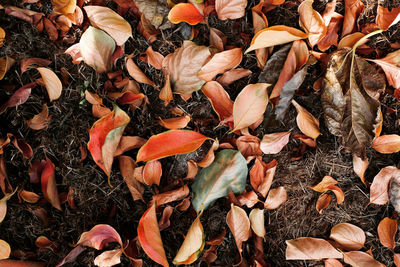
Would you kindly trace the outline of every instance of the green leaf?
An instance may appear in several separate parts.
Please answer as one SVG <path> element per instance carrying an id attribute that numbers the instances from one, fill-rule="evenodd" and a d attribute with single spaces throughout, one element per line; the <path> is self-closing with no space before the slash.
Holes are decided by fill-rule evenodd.
<path id="1" fill-rule="evenodd" d="M 194 194 L 192 201 L 192 205 L 197 212 L 204 210 L 214 201 L 222 197 L 225 197 L 231 190 L 235 193 L 242 193 L 245 188 L 248 171 L 247 163 L 245 159 L 239 151 L 226 149 L 218 153 L 213 163 L 209 166 L 203 169 L 198 173 L 192 186 Z"/>

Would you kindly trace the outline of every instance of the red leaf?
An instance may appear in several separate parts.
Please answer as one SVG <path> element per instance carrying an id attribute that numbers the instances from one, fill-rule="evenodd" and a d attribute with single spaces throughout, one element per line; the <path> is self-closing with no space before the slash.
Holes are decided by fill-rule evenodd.
<path id="1" fill-rule="evenodd" d="M 29 97 L 31 93 L 31 89 L 35 87 L 37 83 L 35 82 L 25 85 L 17 90 L 9 99 L 8 101 L 3 104 L 0 108 L 0 114 L 5 111 L 8 107 L 13 107 L 17 106 L 26 102 Z"/>
<path id="2" fill-rule="evenodd" d="M 43 169 L 41 176 L 41 183 L 42 191 L 46 200 L 54 207 L 59 210 L 62 210 L 60 205 L 60 201 L 56 185 L 55 174 L 55 165 L 51 162 L 49 158 L 46 158 L 46 163 Z"/>

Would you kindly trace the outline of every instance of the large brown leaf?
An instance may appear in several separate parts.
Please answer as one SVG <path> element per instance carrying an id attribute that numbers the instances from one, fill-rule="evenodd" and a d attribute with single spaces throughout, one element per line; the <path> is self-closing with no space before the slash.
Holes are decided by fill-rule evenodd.
<path id="1" fill-rule="evenodd" d="M 384 77 L 376 71 L 374 67 L 361 58 L 354 54 L 350 49 L 345 48 L 333 53 L 330 57 L 329 64 L 323 82 L 323 89 L 321 97 L 326 124 L 331 133 L 339 137 L 343 146 L 354 153 L 361 158 L 365 158 L 365 148 L 370 146 L 381 126 L 382 120 L 379 98 L 381 92 L 384 91 L 386 84 Z"/>
<path id="2" fill-rule="evenodd" d="M 153 26 L 158 29 L 161 25 L 162 26 L 172 25 L 166 18 L 169 12 L 169 9 L 165 2 L 167 1 L 159 0 L 133 0 L 133 1 L 138 9 Z"/>

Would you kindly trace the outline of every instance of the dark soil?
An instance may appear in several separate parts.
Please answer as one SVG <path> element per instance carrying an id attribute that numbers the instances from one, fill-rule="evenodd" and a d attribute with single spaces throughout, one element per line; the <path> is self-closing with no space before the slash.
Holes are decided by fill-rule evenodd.
<path id="1" fill-rule="evenodd" d="M 96 165 L 90 156 L 80 163 L 80 146 L 86 146 L 89 139 L 88 130 L 97 119 L 92 116 L 91 105 L 85 101 L 83 91 L 88 90 L 102 96 L 107 106 L 112 107 L 112 100 L 108 99 L 103 89 L 106 75 L 99 75 L 86 64 L 74 65 L 70 56 L 63 53 L 71 45 L 59 41 L 51 42 L 46 33 L 40 33 L 28 23 L 7 15 L 0 9 L 0 25 L 7 33 L 7 39 L 4 46 L 0 48 L 0 57 L 7 55 L 19 60 L 30 57 L 37 57 L 52 60 L 50 67 L 60 77 L 62 67 L 69 73 L 68 84 L 64 85 L 61 98 L 50 103 L 44 88 L 39 86 L 35 88 L 27 102 L 0 115 L 0 137 L 10 133 L 21 137 L 30 144 L 35 155 L 27 160 L 11 145 L 6 147 L 5 154 L 7 174 L 13 187 L 23 188 L 42 195 L 40 186 L 29 183 L 28 169 L 33 161 L 49 157 L 56 166 L 56 176 L 59 192 L 68 192 L 70 187 L 74 189 L 77 209 L 72 209 L 66 204 L 62 205 L 63 211 L 58 211 L 49 205 L 19 203 L 16 195 L 8 201 L 7 216 L 0 226 L 0 238 L 10 243 L 15 258 L 21 258 L 16 251 L 24 251 L 22 258 L 47 262 L 53 267 L 68 253 L 84 231 L 88 231 L 96 224 L 111 224 L 126 241 L 136 237 L 138 221 L 147 208 L 146 203 L 134 200 L 115 165 L 110 180 L 115 188 L 108 187 L 106 175 Z M 313 82 L 322 75 L 319 67 L 311 69 L 301 89 L 305 94 L 294 98 L 320 120 L 322 134 L 318 139 L 318 148 L 308 149 L 299 161 L 290 161 L 301 142 L 293 138 L 280 154 L 264 157 L 266 163 L 274 158 L 279 162 L 272 188 L 283 185 L 288 193 L 288 201 L 276 210 L 266 212 L 266 225 L 267 233 L 264 248 L 266 259 L 272 266 L 322 266 L 323 262 L 285 260 L 285 240 L 306 236 L 328 238 L 333 225 L 343 222 L 352 223 L 362 228 L 367 234 L 366 250 L 371 248 L 375 258 L 389 266 L 393 265 L 392 252 L 379 243 L 376 226 L 386 215 L 392 218 L 397 216 L 391 206 L 369 206 L 369 190 L 353 172 L 351 155 L 342 150 L 337 140 L 325 127 L 319 95 L 312 89 Z M 186 102 L 176 95 L 173 102 L 166 108 L 158 97 L 159 92 L 152 87 L 141 84 L 141 89 L 151 104 L 134 111 L 124 108 L 132 119 L 124 134 L 146 137 L 165 131 L 157 122 L 159 116 L 168 116 L 170 107 L 178 106 L 194 118 L 188 128 L 219 139 L 235 137 L 225 128 L 213 129 L 219 121 L 209 102 L 201 92 L 194 93 L 192 98 Z M 228 199 L 222 199 L 205 211 L 201 218 L 208 240 L 227 230 L 225 241 L 218 248 L 218 257 L 212 266 L 231 266 L 240 260 L 233 237 L 225 223 L 226 215 L 230 208 Z M 171 217 L 171 225 L 161 233 L 168 260 L 173 259 L 190 225 L 195 217 L 195 212 L 191 208 L 183 212 L 174 212 Z M 245 47 L 246 43 L 239 33 L 253 35 L 250 8 L 256 4 L 254 0 L 250 0 L 245 17 L 236 21 L 219 21 L 215 15 L 209 17 L 209 25 L 223 31 L 228 37 L 228 45 Z M 128 14 L 124 18 L 131 23 L 134 36 L 125 45 L 125 55 L 134 54 L 134 60 L 145 73 L 161 88 L 164 82 L 162 72 L 154 70 L 137 57 L 150 45 L 136 30 L 138 19 Z M 319 194 L 309 188 L 321 180 L 327 174 L 338 180 L 339 185 L 346 195 L 343 205 L 337 205 L 334 200 L 321 215 L 316 211 L 315 206 Z M 163 167 L 163 175 L 160 189 L 174 183 L 179 186 L 179 179 L 186 176 L 186 160 L 191 159 L 201 159 L 211 145 L 207 143 L 199 151 L 183 156 L 172 157 L 161 160 Z M 11 93 L 6 88 L 18 88 L 35 80 L 39 75 L 34 69 L 20 75 L 19 64 L 15 64 L 0 82 L 0 104 L 6 101 Z M 398 133 L 400 117 L 397 111 L 399 104 L 390 93 L 394 89 L 389 89 L 387 94 L 382 100 L 384 119 L 383 133 Z M 268 13 L 269 26 L 281 24 L 299 28 L 297 6 L 283 5 Z M 389 165 L 398 165 L 400 154 L 382 155 L 370 149 L 367 153 L 370 164 L 365 177 L 370 183 L 380 169 Z M 240 67 L 250 69 L 253 74 L 236 82 L 229 87 L 228 92 L 233 100 L 246 84 L 257 82 L 259 74 L 254 53 L 245 54 Z M 180 31 L 164 30 L 152 47 L 164 55 L 171 53 L 180 46 L 184 38 Z M 257 128 L 256 133 L 261 139 L 264 134 L 279 131 L 290 131 L 294 134 L 301 133 L 296 125 L 296 112 L 292 106 L 282 126 Z M 40 112 L 43 103 L 47 104 L 53 117 L 48 128 L 38 131 L 27 128 L 25 121 Z M 393 27 L 390 31 L 373 39 L 371 45 L 384 50 L 383 54 L 391 52 L 389 44 L 398 40 L 400 27 Z M 17 0 L 2 0 L 1 4 L 18 6 L 51 14 L 51 1 L 42 0 L 42 7 L 32 4 L 22 4 Z M 88 248 L 71 266 L 93 266 L 93 260 L 100 252 Z M 38 236 L 46 236 L 60 246 L 55 251 L 40 250 L 34 245 Z M 204 25 L 199 25 L 200 34 L 193 41 L 200 45 L 208 45 L 208 28 Z M 48 225 L 44 224 L 33 212 L 40 205 L 47 211 Z M 244 258 L 250 260 L 255 255 L 251 240 L 244 247 Z M 156 189 L 147 186 L 144 198 L 149 202 Z M 144 266 L 157 265 L 140 251 Z M 69 34 L 79 40 L 82 30 L 74 27 Z M 315 1 L 315 8 L 320 11 L 324 9 L 326 1 Z M 337 11 L 343 14 L 343 2 L 338 2 Z M 192 266 L 207 266 L 206 262 L 199 260 Z M 128 259 L 122 256 L 122 266 L 129 266 Z M 123 69 L 123 60 L 119 60 L 116 69 Z M 135 158 L 137 149 L 126 153 Z M 206 125 L 200 122 L 211 119 L 212 124 Z M 108 7 L 116 8 L 115 3 L 109 2 Z M 388 114 L 387 109 L 392 109 L 396 112 Z"/>

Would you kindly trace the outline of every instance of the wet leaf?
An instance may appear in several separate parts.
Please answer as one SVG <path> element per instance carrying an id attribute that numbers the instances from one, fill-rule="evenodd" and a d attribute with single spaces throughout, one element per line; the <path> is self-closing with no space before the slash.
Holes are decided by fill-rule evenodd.
<path id="1" fill-rule="evenodd" d="M 43 104 L 42 111 L 38 114 L 34 115 L 33 119 L 27 120 L 27 126 L 32 129 L 36 130 L 40 130 L 47 127 L 49 124 L 52 116 L 49 116 L 48 109 L 46 104 Z"/>
<path id="2" fill-rule="evenodd" d="M 374 149 L 380 153 L 387 154 L 396 153 L 400 151 L 400 136 L 395 134 L 390 134 L 392 135 L 384 135 L 376 137 L 373 142 L 372 147 Z"/>
<path id="3" fill-rule="evenodd" d="M 191 25 L 195 25 L 203 21 L 203 16 L 199 11 L 193 4 L 189 3 L 181 3 L 174 5 L 172 9 L 169 11 L 168 18 L 172 23 L 177 24 L 181 22 L 185 22 Z"/>
<path id="4" fill-rule="evenodd" d="M 266 233 L 264 222 L 264 211 L 260 209 L 256 208 L 250 212 L 249 217 L 251 225 L 251 228 L 256 235 L 263 238 L 265 237 Z"/>
<path id="5" fill-rule="evenodd" d="M 117 106 L 115 106 L 113 111 L 95 122 L 89 132 L 90 139 L 88 143 L 88 149 L 97 165 L 106 173 L 108 177 L 110 176 L 114 155 L 120 142 L 123 132 L 126 126 L 130 120 L 129 116 L 122 110 Z"/>
<path id="6" fill-rule="evenodd" d="M 198 213 L 205 209 L 213 202 L 218 199 L 227 195 L 231 190 L 235 193 L 240 193 L 244 191 L 248 170 L 246 161 L 239 151 L 226 149 L 221 151 L 217 154 L 213 163 L 199 172 L 195 178 L 192 187 L 194 195 L 192 200 L 192 204 L 194 208 Z"/>
<path id="7" fill-rule="evenodd" d="M 258 83 L 256 84 L 250 84 L 245 87 L 239 94 L 235 100 L 233 107 L 233 112 L 234 128 L 232 131 L 240 130 L 249 126 L 258 121 L 260 117 L 264 114 L 268 103 L 268 99 L 267 88 L 270 84 L 262 83 Z"/>
<path id="8" fill-rule="evenodd" d="M 365 158 L 365 148 L 371 145 L 373 139 L 381 127 L 382 119 L 379 100 L 380 92 L 384 91 L 386 83 L 383 76 L 376 71 L 374 67 L 356 55 L 352 56 L 352 50 L 347 49 L 343 49 L 333 53 L 330 57 L 330 62 L 323 81 L 323 86 L 321 98 L 323 107 L 326 125 L 331 133 L 339 137 L 343 146 L 361 158 Z"/>
<path id="9" fill-rule="evenodd" d="M 266 200 L 264 203 L 264 209 L 266 209 L 271 210 L 276 209 L 282 205 L 287 199 L 287 193 L 284 187 L 283 186 L 279 186 L 281 187 L 275 188 L 270 190 Z"/>
<path id="10" fill-rule="evenodd" d="M 153 160 L 153 161 L 147 161 L 143 169 L 143 179 L 144 183 L 150 186 L 152 186 L 154 184 L 159 185 L 162 174 L 162 167 L 161 163 L 157 160 Z"/>
<path id="11" fill-rule="evenodd" d="M 247 0 L 216 0 L 215 3 L 215 9 L 217 13 L 219 21 L 220 20 L 233 19 L 237 19 L 243 17 L 245 13 L 245 9 L 247 5 Z"/>
<path id="12" fill-rule="evenodd" d="M 389 184 L 393 178 L 395 179 L 399 179 L 400 175 L 400 170 L 397 168 L 393 166 L 388 166 L 384 168 L 380 170 L 380 171 L 374 178 L 370 188 L 370 203 L 381 205 L 383 205 L 387 203 L 389 199 L 389 196 L 388 192 L 389 188 Z"/>
<path id="13" fill-rule="evenodd" d="M 397 222 L 395 219 L 391 219 L 387 217 L 386 217 L 382 220 L 381 220 L 378 226 L 377 230 L 379 238 L 380 241 L 382 245 L 388 248 L 393 251 L 395 247 L 395 236 L 397 232 L 397 228 L 398 228 Z"/>
<path id="14" fill-rule="evenodd" d="M 207 82 L 202 88 L 202 91 L 204 94 L 210 101 L 214 110 L 217 114 L 220 121 L 223 121 L 231 117 L 233 113 L 233 101 L 231 100 L 229 95 L 225 90 L 218 82 L 214 81 L 209 81 L 211 82 Z"/>
<path id="15" fill-rule="evenodd" d="M 86 31 L 82 35 L 79 44 L 80 54 L 84 62 L 96 70 L 96 72 L 101 73 L 107 72 L 111 70 L 112 66 L 112 56 L 114 52 L 116 47 L 115 42 L 108 34 L 103 31 L 93 27 L 89 26 Z"/>
<path id="16" fill-rule="evenodd" d="M 130 24 L 117 13 L 111 9 L 107 7 L 99 6 L 86 6 L 82 8 L 86 11 L 86 13 L 92 26 L 96 27 L 104 31 L 110 35 L 115 41 L 118 46 L 122 46 L 128 39 L 130 37 L 132 37 L 132 30 Z"/>
<path id="17" fill-rule="evenodd" d="M 205 46 L 199 46 L 190 41 L 184 41 L 182 47 L 175 50 L 175 52 L 166 56 L 163 62 L 163 67 L 166 68 L 170 75 L 170 79 L 173 90 L 176 93 L 185 95 L 201 89 L 205 81 L 197 76 L 197 74 L 206 63 L 211 56 L 209 48 Z"/>
<path id="18" fill-rule="evenodd" d="M 377 261 L 369 254 L 365 252 L 359 251 L 352 251 L 350 252 L 345 252 L 344 255 L 344 262 L 354 267 L 385 267 L 385 265 Z"/>
<path id="19" fill-rule="evenodd" d="M 244 52 L 247 53 L 257 49 L 280 45 L 284 44 L 298 40 L 304 39 L 308 37 L 308 34 L 294 28 L 282 25 L 275 25 L 277 26 L 272 26 L 264 29 L 256 33 L 252 40 L 249 48 Z"/>
<path id="20" fill-rule="evenodd" d="M 94 259 L 94 263 L 96 266 L 105 267 L 113 266 L 121 263 L 120 256 L 121 258 L 122 253 L 122 249 L 115 249 L 113 250 L 105 251 L 99 255 Z"/>
<path id="21" fill-rule="evenodd" d="M 289 139 L 291 132 L 279 132 L 277 133 L 273 133 L 264 135 L 262 140 L 260 144 L 260 148 L 264 154 L 276 154 L 280 152 L 287 144 L 289 141 Z"/>
<path id="22" fill-rule="evenodd" d="M 185 238 L 183 243 L 177 253 L 177 254 L 173 260 L 174 265 L 191 264 L 197 260 L 201 253 L 205 245 L 205 236 L 202 224 L 201 225 L 200 219 L 201 213 L 195 220 L 190 227 Z"/>
<path id="23" fill-rule="evenodd" d="M 162 242 L 158 224 L 156 215 L 155 204 L 153 204 L 142 216 L 139 222 L 139 225 L 137 229 L 138 234 L 138 238 L 141 245 L 146 254 L 153 260 L 159 264 L 163 266 L 169 266 L 165 253 Z"/>
<path id="24" fill-rule="evenodd" d="M 318 12 L 314 10 L 312 5 L 314 1 L 312 0 L 306 0 L 301 3 L 298 8 L 298 12 L 300 16 L 299 21 L 300 26 L 308 33 L 308 39 L 312 48 L 325 36 L 327 32 L 327 28 L 324 21 L 322 17 Z"/>
<path id="25" fill-rule="evenodd" d="M 214 54 L 212 58 L 203 66 L 197 74 L 198 77 L 208 82 L 212 80 L 217 75 L 225 72 L 238 66 L 242 60 L 242 48 L 235 48 Z"/>
<path id="26" fill-rule="evenodd" d="M 247 241 L 250 236 L 251 232 L 250 231 L 250 221 L 246 213 L 243 209 L 232 204 L 231 203 L 231 208 L 226 217 L 226 222 L 235 239 L 235 242 L 240 254 L 241 260 L 242 258 L 242 246 L 243 242 Z"/>
<path id="27" fill-rule="evenodd" d="M 315 139 L 321 134 L 319 130 L 319 123 L 318 119 L 317 119 L 303 107 L 300 105 L 294 100 L 292 100 L 292 104 L 294 105 L 296 109 L 298 114 L 296 118 L 296 121 L 299 128 L 304 134 L 314 139 Z"/>
<path id="28" fill-rule="evenodd" d="M 391 53 L 390 53 L 385 57 L 380 59 L 370 60 L 371 61 L 377 64 L 382 68 L 385 73 L 387 80 L 389 84 L 390 85 L 397 89 L 400 89 L 400 82 L 398 77 L 400 76 L 400 50 L 397 50 Z"/>
<path id="29" fill-rule="evenodd" d="M 161 70 L 162 68 L 162 63 L 164 59 L 164 56 L 158 52 L 154 51 L 152 47 L 150 46 L 146 49 L 147 61 L 148 63 L 155 68 Z"/>
<path id="30" fill-rule="evenodd" d="M 172 130 L 151 136 L 148 141 L 142 146 L 137 155 L 137 162 L 144 161 L 149 161 L 171 156 L 180 154 L 184 154 L 192 152 L 196 150 L 209 138 L 199 133 L 193 131 L 185 130 Z"/>
<path id="31" fill-rule="evenodd" d="M 60 205 L 60 201 L 56 184 L 55 175 L 55 166 L 48 157 L 47 159 L 46 157 L 46 163 L 41 174 L 41 183 L 42 191 L 44 195 L 44 198 L 54 207 L 59 210 L 62 210 Z"/>
<path id="32" fill-rule="evenodd" d="M 4 240 L 0 240 L 0 260 L 6 259 L 9 258 L 9 257 L 11 253 L 11 248 L 9 244 L 5 241 Z"/>
<path id="33" fill-rule="evenodd" d="M 349 250 L 358 250 L 364 247 L 365 241 L 366 241 L 366 237 L 364 231 L 360 228 L 352 224 L 348 223 L 341 223 L 336 225 L 331 229 L 331 231 L 330 238 L 334 240 L 341 245 L 344 249 Z"/>
<path id="34" fill-rule="evenodd" d="M 294 239 L 286 241 L 287 246 L 286 251 L 286 260 L 319 260 L 327 258 L 343 258 L 343 255 L 331 245 L 328 241 L 321 239 L 317 238 L 305 237 Z"/>

